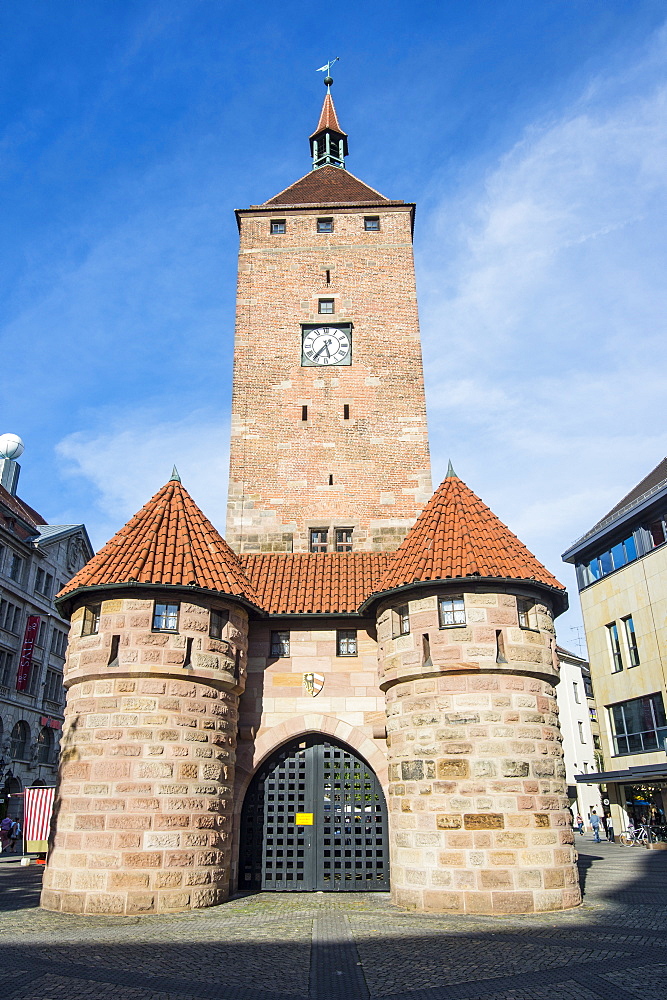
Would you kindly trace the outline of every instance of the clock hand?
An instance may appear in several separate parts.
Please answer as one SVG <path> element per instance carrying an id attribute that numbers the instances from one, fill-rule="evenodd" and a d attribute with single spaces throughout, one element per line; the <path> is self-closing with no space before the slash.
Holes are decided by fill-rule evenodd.
<path id="1" fill-rule="evenodd" d="M 330 340 L 326 340 L 322 347 L 313 355 L 313 360 L 319 357 L 319 356 L 325 349 L 327 352 L 327 356 L 331 356 L 329 351 L 328 346 L 332 341 Z"/>

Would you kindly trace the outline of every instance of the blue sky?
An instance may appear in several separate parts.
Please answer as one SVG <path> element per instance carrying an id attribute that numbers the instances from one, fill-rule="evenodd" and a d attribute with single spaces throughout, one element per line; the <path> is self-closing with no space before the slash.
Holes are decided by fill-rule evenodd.
<path id="1" fill-rule="evenodd" d="M 337 54 L 334 94 L 340 119 L 350 138 L 349 170 L 387 195 L 417 201 L 416 251 L 434 472 L 439 482 L 450 455 L 459 474 L 570 588 L 573 606 L 578 604 L 571 574 L 559 554 L 667 453 L 664 406 L 667 245 L 667 10 L 662 0 L 447 0 L 440 2 L 234 4 L 209 0 L 106 2 L 26 0 L 0 7 L 0 324 L 4 362 L 1 431 L 19 433 L 26 443 L 20 493 L 52 522 L 85 522 L 99 546 L 167 479 L 175 461 L 196 500 L 223 531 L 237 243 L 233 209 L 266 200 L 308 170 L 307 144 L 325 91 L 316 67 Z M 562 620 L 561 643 L 573 645 L 576 610 Z"/>

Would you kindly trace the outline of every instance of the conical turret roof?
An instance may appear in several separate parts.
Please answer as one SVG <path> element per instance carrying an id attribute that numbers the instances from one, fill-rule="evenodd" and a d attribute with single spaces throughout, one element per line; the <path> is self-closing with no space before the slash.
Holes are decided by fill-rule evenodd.
<path id="1" fill-rule="evenodd" d="M 317 127 L 315 131 L 310 137 L 311 139 L 318 135 L 319 133 L 328 129 L 336 132 L 342 136 L 348 135 L 342 129 L 339 124 L 335 108 L 331 94 L 327 93 L 325 96 L 322 109 Z"/>
<path id="2" fill-rule="evenodd" d="M 174 476 L 152 498 L 76 575 L 58 595 L 59 602 L 78 589 L 108 585 L 139 584 L 161 586 L 192 587 L 239 597 L 259 606 L 259 600 L 255 590 L 245 574 L 236 555 L 193 500 L 178 478 Z"/>
<path id="3" fill-rule="evenodd" d="M 535 581 L 563 592 L 564 588 L 514 534 L 453 471 L 450 464 L 449 473 L 429 502 L 395 554 L 394 559 L 382 578 L 380 590 L 387 591 L 417 582 L 476 577 Z"/>

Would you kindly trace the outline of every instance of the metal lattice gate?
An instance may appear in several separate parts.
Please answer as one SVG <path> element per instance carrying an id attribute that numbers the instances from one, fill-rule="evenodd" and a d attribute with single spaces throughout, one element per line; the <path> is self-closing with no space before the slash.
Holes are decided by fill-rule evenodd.
<path id="1" fill-rule="evenodd" d="M 260 768 L 248 788 L 242 812 L 239 888 L 285 891 L 383 891 L 389 889 L 389 855 L 386 806 L 383 791 L 372 769 L 346 746 L 311 735 L 299 738 L 285 745 Z"/>

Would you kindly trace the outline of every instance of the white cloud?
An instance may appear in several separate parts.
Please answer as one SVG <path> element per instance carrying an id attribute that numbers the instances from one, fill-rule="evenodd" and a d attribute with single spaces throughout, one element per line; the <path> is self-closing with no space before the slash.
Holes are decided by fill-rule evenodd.
<path id="1" fill-rule="evenodd" d="M 225 528 L 229 430 L 225 416 L 197 411 L 180 420 L 166 420 L 147 410 L 135 410 L 111 419 L 107 428 L 96 432 L 79 432 L 68 435 L 56 447 L 65 476 L 85 478 L 95 490 L 94 509 L 99 514 L 86 522 L 94 545 L 97 549 L 125 522 L 152 497 L 171 476 L 172 466 L 176 465 L 184 486 L 204 513 L 224 535 Z"/>
<path id="2" fill-rule="evenodd" d="M 566 574 L 558 556 L 667 453 L 667 431 L 663 419 L 667 354 L 667 183 L 666 74 L 667 34 L 656 35 L 652 51 L 627 69 L 622 79 L 597 79 L 580 101 L 544 122 L 532 125 L 500 161 L 489 168 L 484 179 L 443 198 L 418 260 L 426 292 L 421 299 L 432 446 L 437 476 L 450 454 L 459 473 L 561 578 Z"/>

